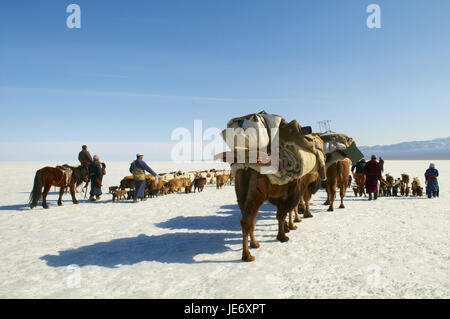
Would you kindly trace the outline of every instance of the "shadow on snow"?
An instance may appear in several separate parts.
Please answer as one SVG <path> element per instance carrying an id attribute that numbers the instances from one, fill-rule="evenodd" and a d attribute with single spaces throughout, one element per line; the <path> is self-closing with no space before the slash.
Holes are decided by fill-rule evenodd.
<path id="1" fill-rule="evenodd" d="M 48 266 L 55 267 L 63 267 L 75 264 L 81 267 L 88 266 L 99 266 L 109 268 L 115 268 L 121 265 L 131 265 L 147 261 L 154 261 L 164 263 L 199 263 L 222 262 L 236 262 L 241 260 L 221 261 L 196 261 L 195 256 L 202 254 L 217 254 L 234 250 L 228 246 L 241 243 L 240 222 L 241 214 L 237 205 L 223 205 L 221 211 L 212 216 L 195 216 L 185 217 L 179 216 L 157 224 L 157 227 L 173 230 L 196 230 L 217 231 L 208 233 L 194 232 L 178 232 L 152 236 L 142 234 L 136 237 L 115 239 L 108 242 L 103 242 L 64 251 L 60 251 L 58 255 L 46 255 L 39 258 L 45 260 Z M 263 219 L 268 218 L 273 218 L 274 208 L 270 204 L 266 204 L 261 207 L 259 216 Z"/>

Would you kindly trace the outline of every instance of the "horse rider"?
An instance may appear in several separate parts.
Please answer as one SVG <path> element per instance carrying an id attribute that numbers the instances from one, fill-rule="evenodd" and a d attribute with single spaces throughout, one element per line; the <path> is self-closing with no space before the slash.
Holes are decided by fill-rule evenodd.
<path id="1" fill-rule="evenodd" d="M 435 197 L 439 197 L 439 186 L 437 178 L 439 176 L 439 172 L 438 171 L 435 167 L 435 163 L 430 163 L 429 168 L 426 170 L 425 175 L 426 187 L 426 191 L 429 199 L 430 198 Z"/>
<path id="2" fill-rule="evenodd" d="M 93 162 L 89 164 L 88 168 L 89 172 L 89 176 L 91 185 L 90 197 L 89 200 L 92 201 L 100 200 L 101 199 L 102 191 L 101 189 L 103 176 L 103 171 L 101 163 L 100 164 L 98 155 L 94 155 Z"/>
<path id="3" fill-rule="evenodd" d="M 90 154 L 87 149 L 87 146 L 83 144 L 82 149 L 79 153 L 78 158 L 81 164 L 82 165 L 87 166 L 93 162 L 93 160 Z"/>
<path id="4" fill-rule="evenodd" d="M 140 198 L 142 201 L 146 200 L 145 195 L 146 180 L 145 175 L 145 170 L 151 174 L 156 178 L 157 174 L 144 162 L 143 158 L 144 154 L 138 153 L 136 156 L 136 160 L 131 163 L 129 171 L 133 174 L 135 187 L 135 196 L 134 200 L 135 204 Z"/>

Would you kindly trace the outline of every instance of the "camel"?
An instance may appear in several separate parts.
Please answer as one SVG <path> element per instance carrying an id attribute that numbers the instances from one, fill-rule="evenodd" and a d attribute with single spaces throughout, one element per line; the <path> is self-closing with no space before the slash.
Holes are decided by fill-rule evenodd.
<path id="1" fill-rule="evenodd" d="M 248 238 L 250 235 L 250 248 L 259 248 L 260 244 L 256 240 L 254 234 L 255 224 L 259 209 L 264 202 L 268 201 L 277 207 L 278 232 L 277 239 L 281 242 L 286 242 L 290 239 L 285 235 L 285 221 L 287 213 L 293 210 L 298 204 L 300 200 L 299 178 L 284 185 L 273 184 L 269 181 L 268 177 L 252 169 L 241 169 L 236 171 L 235 180 L 235 189 L 239 206 L 242 214 L 241 224 L 243 240 L 243 246 L 242 261 L 253 261 L 256 259 L 251 254 L 248 247 Z"/>
<path id="2" fill-rule="evenodd" d="M 349 178 L 350 166 L 348 161 L 344 160 L 341 160 L 335 163 L 334 163 L 327 168 L 327 172 L 326 189 L 328 198 L 324 205 L 329 205 L 328 211 L 334 211 L 334 202 L 336 195 L 336 190 L 338 186 L 340 189 L 340 193 L 341 203 L 339 208 L 345 208 L 344 203 L 343 203 L 345 195 L 349 182 Z"/>
<path id="3" fill-rule="evenodd" d="M 250 168 L 237 168 L 235 172 L 235 190 L 237 197 L 238 204 L 242 214 L 241 225 L 243 240 L 243 244 L 242 261 L 254 261 L 255 257 L 251 255 L 248 243 L 248 238 L 250 235 L 250 248 L 259 248 L 260 244 L 256 240 L 254 234 L 255 224 L 259 209 L 265 201 L 268 201 L 277 207 L 278 232 L 277 239 L 281 242 L 286 242 L 290 239 L 284 234 L 290 230 L 286 220 L 287 214 L 296 208 L 300 201 L 300 181 L 301 177 L 311 172 L 318 172 L 320 164 L 315 154 L 305 150 L 302 154 L 303 166 L 302 175 L 297 178 L 293 178 L 283 185 L 273 183 L 269 180 L 268 176 L 260 173 L 254 169 Z M 323 142 L 321 148 L 323 151 Z"/>

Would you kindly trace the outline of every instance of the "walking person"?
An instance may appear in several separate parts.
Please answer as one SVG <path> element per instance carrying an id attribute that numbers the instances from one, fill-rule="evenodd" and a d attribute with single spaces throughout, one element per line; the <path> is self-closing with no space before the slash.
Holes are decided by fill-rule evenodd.
<path id="1" fill-rule="evenodd" d="M 379 162 L 381 170 L 381 172 L 384 172 L 384 161 L 380 155 Z"/>
<path id="2" fill-rule="evenodd" d="M 100 164 L 98 155 L 94 155 L 93 162 L 89 164 L 88 168 L 90 181 L 91 185 L 90 197 L 89 200 L 92 201 L 100 200 L 101 199 L 102 191 L 101 189 L 103 176 L 103 172 L 101 162 Z"/>
<path id="3" fill-rule="evenodd" d="M 381 170 L 380 164 L 375 160 L 377 159 L 376 155 L 372 155 L 371 159 L 364 167 L 364 172 L 366 175 L 366 190 L 368 194 L 369 192 L 369 200 L 372 200 L 372 192 L 374 196 L 373 199 L 377 201 L 378 195 L 378 181 L 381 180 L 382 175 Z"/>
<path id="4" fill-rule="evenodd" d="M 358 173 L 360 174 L 364 174 L 364 168 L 366 164 L 366 162 L 364 158 L 363 158 L 354 165 L 352 166 L 351 171 L 353 174 Z"/>
<path id="5" fill-rule="evenodd" d="M 435 167 L 435 163 L 430 163 L 429 168 L 426 170 L 425 174 L 426 190 L 428 198 L 437 197 L 439 197 L 439 186 L 437 178 L 439 176 L 439 172 L 438 171 Z"/>
<path id="6" fill-rule="evenodd" d="M 145 172 L 146 171 L 153 175 L 156 179 L 157 174 L 144 162 L 143 157 L 144 155 L 140 153 L 136 154 L 137 159 L 131 163 L 129 171 L 133 174 L 134 180 L 135 190 L 135 194 L 134 203 L 141 199 L 141 201 L 146 200 L 145 195 L 145 189 L 146 185 Z"/>

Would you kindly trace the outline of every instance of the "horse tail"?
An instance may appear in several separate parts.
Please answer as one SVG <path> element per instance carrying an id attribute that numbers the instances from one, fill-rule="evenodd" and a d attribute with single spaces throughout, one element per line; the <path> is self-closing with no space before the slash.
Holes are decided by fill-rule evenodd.
<path id="1" fill-rule="evenodd" d="M 37 204 L 41 198 L 42 196 L 42 188 L 43 184 L 42 179 L 42 171 L 38 170 L 36 173 L 34 181 L 33 188 L 30 194 L 29 200 L 29 204 L 31 209 L 37 206 Z"/>

